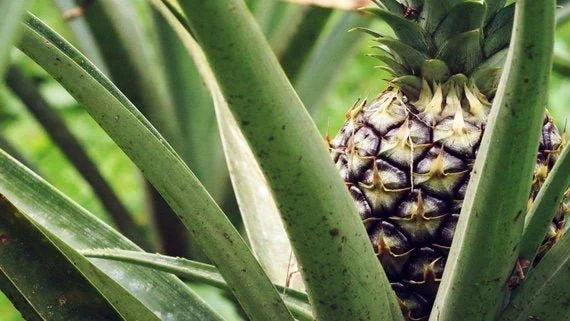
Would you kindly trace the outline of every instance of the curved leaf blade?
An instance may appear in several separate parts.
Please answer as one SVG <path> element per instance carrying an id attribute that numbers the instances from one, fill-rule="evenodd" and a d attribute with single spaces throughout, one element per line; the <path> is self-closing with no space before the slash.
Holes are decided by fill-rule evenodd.
<path id="1" fill-rule="evenodd" d="M 487 21 L 493 18 L 505 5 L 507 1 L 505 0 L 486 0 L 487 9 L 486 18 Z"/>
<path id="2" fill-rule="evenodd" d="M 84 47 L 84 42 L 80 42 L 83 48 L 79 49 L 88 57 L 94 57 L 97 50 L 101 53 L 103 66 L 108 66 L 108 72 L 105 73 L 121 91 L 142 113 L 189 165 L 193 165 L 186 156 L 194 146 L 182 135 L 182 124 L 187 123 L 186 119 L 180 118 L 175 111 L 175 100 L 168 90 L 165 66 L 159 61 L 158 48 L 164 48 L 163 44 L 158 44 L 155 37 L 159 26 L 152 21 L 146 22 L 150 9 L 147 1 L 99 0 L 92 3 L 82 16 L 88 33 L 93 36 L 94 46 Z M 189 239 L 188 234 L 173 211 L 155 189 L 145 180 L 144 187 L 148 201 L 148 215 L 160 242 L 159 247 L 168 254 L 177 255 L 193 255 L 189 251 Z M 80 34 L 75 35 L 81 40 L 86 39 Z M 181 71 L 172 74 L 181 75 Z M 148 247 L 142 247 L 146 250 L 151 251 Z M 75 0 L 76 5 L 82 2 Z M 192 150 L 193 154 L 199 154 Z"/>
<path id="3" fill-rule="evenodd" d="M 67 89 L 87 110 L 90 114 L 141 170 L 145 176 L 155 187 L 179 216 L 206 255 L 216 264 L 230 285 L 236 296 L 250 317 L 261 320 L 287 320 L 292 318 L 280 297 L 241 237 L 224 214 L 184 162 L 164 139 L 118 89 L 79 52 L 35 17 L 30 14 L 26 20 L 22 41 L 19 48 L 47 71 Z"/>
<path id="4" fill-rule="evenodd" d="M 246 229 L 250 245 L 270 278 L 276 284 L 284 285 L 289 277 L 288 273 L 298 271 L 289 240 L 280 217 L 279 211 L 266 180 L 255 158 L 224 100 L 217 99 L 216 106 L 217 117 L 227 162 L 230 171 L 230 175 L 242 216 L 243 222 Z"/>
<path id="5" fill-rule="evenodd" d="M 97 167 L 77 138 L 68 127 L 65 121 L 61 118 L 50 104 L 45 100 L 32 80 L 28 79 L 16 66 L 11 66 L 6 73 L 6 82 L 8 86 L 18 97 L 47 133 L 51 139 L 59 148 L 81 175 L 91 186 L 95 194 L 120 231 L 140 246 L 150 251 L 153 247 L 144 228 L 136 223 L 132 216 Z"/>
<path id="6" fill-rule="evenodd" d="M 508 47 L 511 36 L 513 21 L 512 17 L 514 16 L 515 4 L 513 3 L 497 12 L 494 19 L 486 26 L 485 30 L 486 40 L 485 38 L 484 52 L 486 57 L 489 57 L 501 50 L 502 50 Z"/>
<path id="7" fill-rule="evenodd" d="M 425 30 L 431 35 L 435 32 L 440 22 L 445 16 L 449 10 L 449 5 L 448 1 L 436 0 L 424 0 L 424 6 L 422 11 L 422 15 L 420 23 Z"/>

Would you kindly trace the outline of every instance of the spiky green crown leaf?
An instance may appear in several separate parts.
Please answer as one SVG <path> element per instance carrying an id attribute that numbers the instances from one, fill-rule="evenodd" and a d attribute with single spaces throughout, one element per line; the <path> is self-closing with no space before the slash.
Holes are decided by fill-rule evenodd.
<path id="1" fill-rule="evenodd" d="M 470 85 L 476 86 L 482 93 L 488 96 L 493 94 L 505 60 L 514 17 L 514 4 L 505 7 L 506 0 L 407 0 L 402 2 L 394 0 L 375 0 L 376 7 L 361 9 L 377 16 L 388 24 L 394 32 L 395 38 L 367 29 L 358 29 L 372 35 L 379 45 L 375 47 L 383 51 L 386 55 L 370 55 L 381 60 L 385 65 L 381 67 L 389 72 L 396 78 L 392 81 L 413 96 L 421 91 L 422 78 L 432 83 L 444 83 L 453 75 L 462 74 L 468 77 Z"/>

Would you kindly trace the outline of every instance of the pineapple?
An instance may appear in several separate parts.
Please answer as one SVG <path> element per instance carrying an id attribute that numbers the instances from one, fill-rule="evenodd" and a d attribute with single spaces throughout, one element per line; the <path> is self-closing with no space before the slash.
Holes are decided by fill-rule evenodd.
<path id="1" fill-rule="evenodd" d="M 367 29 L 360 29 L 372 35 L 384 54 L 375 56 L 393 76 L 388 87 L 372 101 L 357 101 L 346 114 L 346 122 L 334 139 L 328 141 L 332 156 L 356 204 L 375 251 L 397 295 L 407 320 L 427 320 L 442 276 L 472 168 L 485 127 L 507 51 L 513 19 L 514 5 L 504 7 L 506 1 L 494 0 L 465 2 L 448 0 L 409 0 L 406 4 L 391 0 L 375 1 L 377 7 L 365 10 L 377 15 L 390 25 L 398 38 L 392 38 Z M 529 200 L 530 206 L 562 148 L 565 140 L 547 114 L 544 122 L 531 194 Z M 553 221 L 538 254 L 538 260 L 562 234 L 564 222 L 562 211 Z"/>

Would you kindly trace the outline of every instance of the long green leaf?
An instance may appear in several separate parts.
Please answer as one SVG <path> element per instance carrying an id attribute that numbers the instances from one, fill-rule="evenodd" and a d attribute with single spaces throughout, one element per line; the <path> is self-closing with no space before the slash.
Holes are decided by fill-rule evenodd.
<path id="1" fill-rule="evenodd" d="M 492 320 L 499 310 L 507 292 L 507 281 L 517 259 L 520 239 L 523 229 L 527 203 L 547 98 L 548 87 L 554 39 L 554 21 L 555 1 L 518 0 L 516 9 L 514 31 L 507 61 L 490 116 L 489 123 L 483 138 L 466 196 L 442 282 L 430 320 L 451 321 L 469 321 Z"/>
<path id="2" fill-rule="evenodd" d="M 450 4 L 448 0 L 424 0 L 424 5 L 422 11 L 422 16 L 420 20 L 420 23 L 422 26 L 431 36 L 439 25 L 440 21 L 446 16 L 449 10 Z"/>
<path id="3" fill-rule="evenodd" d="M 320 36 L 307 58 L 303 61 L 299 71 L 295 77 L 291 79 L 294 87 L 308 111 L 313 115 L 317 114 L 321 108 L 328 93 L 343 75 L 342 71 L 347 64 L 349 60 L 359 48 L 359 44 L 363 38 L 362 34 L 353 32 L 348 34 L 347 30 L 358 26 L 363 27 L 368 26 L 372 21 L 371 17 L 352 12 L 337 12 L 331 19 L 331 26 L 327 28 L 328 30 Z"/>
<path id="4" fill-rule="evenodd" d="M 154 20 L 158 31 L 159 43 L 166 70 L 176 70 L 176 72 L 166 72 L 170 91 L 174 101 L 176 113 L 179 121 L 186 146 L 186 152 L 184 158 L 192 170 L 216 200 L 222 200 L 228 192 L 228 176 L 215 116 L 212 99 L 207 88 L 201 80 L 197 69 L 186 49 L 168 23 L 154 10 L 156 15 Z"/>
<path id="5" fill-rule="evenodd" d="M 20 22 L 27 6 L 29 0 L 20 0 L 16 1 L 12 0 L 0 0 L 0 77 L 3 75 L 6 63 L 10 52 L 12 48 L 12 43 L 16 39 L 20 26 Z"/>
<path id="6" fill-rule="evenodd" d="M 29 79 L 16 67 L 12 66 L 6 73 L 6 81 L 9 87 L 18 97 L 46 131 L 53 141 L 66 156 L 76 169 L 91 186 L 108 213 L 122 233 L 145 249 L 152 250 L 153 246 L 142 227 L 138 225 L 111 187 L 87 153 L 79 141 L 73 134 L 64 121 L 42 96 L 34 83 Z"/>
<path id="7" fill-rule="evenodd" d="M 172 98 L 168 94 L 164 74 L 156 56 L 154 39 L 149 35 L 145 34 L 144 25 L 141 17 L 137 14 L 139 7 L 146 8 L 147 4 L 143 2 L 138 6 L 134 1 L 114 0 L 96 0 L 85 13 L 85 18 L 88 23 L 111 74 L 110 75 L 119 88 L 142 112 L 180 154 L 184 154 L 184 146 L 173 104 Z M 79 3 L 83 2 L 75 0 Z"/>
<path id="8" fill-rule="evenodd" d="M 274 283 L 282 285 L 286 283 L 289 276 L 297 272 L 299 268 L 296 263 L 289 240 L 280 217 L 280 212 L 276 204 L 266 180 L 254 156 L 230 111 L 222 98 L 216 106 L 226 157 L 230 170 L 232 181 L 243 219 L 250 245 L 270 278 Z"/>
<path id="9" fill-rule="evenodd" d="M 568 303 L 570 299 L 570 239 L 569 235 L 565 235 L 547 254 L 537 266 L 527 277 L 516 290 L 509 304 L 505 309 L 504 313 L 499 319 L 500 321 L 567 320 L 570 318 L 570 309 L 568 309 Z"/>
<path id="10" fill-rule="evenodd" d="M 230 111 L 224 98 L 220 93 L 219 86 L 208 65 L 202 51 L 175 15 L 170 12 L 159 0 L 153 0 L 152 2 L 160 13 L 164 16 L 175 31 L 196 63 L 198 70 L 208 87 L 213 97 L 226 158 L 249 241 L 252 248 L 273 283 L 285 285 L 290 269 L 291 247 L 280 218 L 279 212 L 266 181 L 253 154 Z"/>
<path id="11" fill-rule="evenodd" d="M 218 267 L 249 316 L 256 320 L 287 320 L 291 317 L 280 297 L 241 237 L 184 162 L 152 126 L 116 87 L 74 48 L 35 17 L 29 15 L 26 19 L 23 38 L 19 48 L 47 71 L 67 89 L 79 102 L 83 104 L 89 113 L 134 162 L 179 216 L 205 253 Z"/>
<path id="12" fill-rule="evenodd" d="M 158 34 L 162 59 L 166 70 L 177 70 L 166 73 L 169 91 L 173 99 L 182 134 L 186 145 L 184 159 L 200 181 L 234 223 L 240 219 L 239 212 L 235 203 L 222 147 L 211 96 L 203 82 L 192 59 L 174 31 L 165 19 L 153 7 L 153 16 Z M 197 260 L 204 260 L 204 255 L 200 253 L 198 246 L 187 237 L 188 241 L 180 240 L 182 233 L 172 231 L 181 228 L 185 233 L 186 229 L 179 223 L 179 219 L 175 215 L 172 219 L 162 216 L 156 223 L 162 237 L 171 239 L 163 243 L 166 249 L 179 248 L 186 244 L 191 258 Z M 165 251 L 167 255 L 177 251 Z"/>
<path id="13" fill-rule="evenodd" d="M 520 257 L 533 262 L 539 247 L 543 241 L 549 226 L 563 198 L 565 191 L 570 185 L 570 148 L 565 148 L 548 176 L 535 200 L 533 207 L 526 217 L 524 233 L 520 247 Z"/>
<path id="14" fill-rule="evenodd" d="M 328 154 L 326 147 L 315 126 L 279 65 L 263 35 L 241 0 L 199 1 L 180 1 L 193 33 L 203 49 L 228 104 L 262 169 L 272 190 L 300 265 L 303 276 L 317 320 L 348 320 L 356 318 L 363 320 L 392 320 L 390 305 L 392 299 L 387 280 L 378 263 L 354 205 Z"/>
<path id="15" fill-rule="evenodd" d="M 84 16 L 104 60 L 105 65 L 109 67 L 109 76 L 117 86 L 153 125 L 177 152 L 182 156 L 187 155 L 189 145 L 185 144 L 180 127 L 180 121 L 175 112 L 174 102 L 168 91 L 163 65 L 160 63 L 157 50 L 156 31 L 153 24 L 145 25 L 144 20 L 144 13 L 148 14 L 148 5 L 145 1 L 119 0 L 97 0 L 90 5 Z M 156 222 L 157 230 L 162 241 L 169 240 L 170 235 L 174 237 L 176 241 L 184 241 L 187 237 L 184 230 L 162 225 L 168 223 L 179 224 L 179 220 L 160 195 L 153 188 L 150 184 L 146 183 L 146 188 L 150 202 L 150 211 L 154 217 L 152 221 Z M 186 243 L 172 244 L 165 244 L 161 245 L 165 249 L 172 250 L 169 254 L 188 255 Z M 78 5 L 83 1 L 75 0 Z"/>
<path id="16" fill-rule="evenodd" d="M 214 266 L 181 258 L 141 252 L 110 249 L 93 249 L 81 251 L 82 254 L 91 258 L 99 258 L 119 261 L 144 266 L 173 274 L 185 280 L 200 283 L 211 285 L 224 290 L 229 290 L 228 285 Z M 277 289 L 284 294 L 284 300 L 289 308 L 295 316 L 297 320 L 313 320 L 307 296 L 303 293 L 276 285 Z"/>
<path id="17" fill-rule="evenodd" d="M 63 242 L 76 249 L 85 249 L 97 247 L 109 247 L 129 250 L 140 251 L 139 247 L 76 204 L 15 160 L 0 150 L 0 192 L 19 208 L 27 213 L 34 223 L 53 234 L 58 236 Z M 125 264 L 103 261 L 93 261 L 94 265 L 113 279 L 140 301 L 160 318 L 168 316 L 176 320 L 209 320 L 222 321 L 221 317 L 211 310 L 178 279 L 170 275 Z"/>
<path id="18" fill-rule="evenodd" d="M 58 238 L 36 226 L 26 213 L 20 211 L 4 197 L 0 195 L 0 232 L 2 243 L 0 250 L 0 272 L 5 279 L 3 290 L 9 295 L 24 317 L 33 320 L 120 320 L 124 319 L 129 320 L 138 319 L 159 320 L 154 314 L 111 279 L 96 268 L 81 255 L 63 243 Z"/>

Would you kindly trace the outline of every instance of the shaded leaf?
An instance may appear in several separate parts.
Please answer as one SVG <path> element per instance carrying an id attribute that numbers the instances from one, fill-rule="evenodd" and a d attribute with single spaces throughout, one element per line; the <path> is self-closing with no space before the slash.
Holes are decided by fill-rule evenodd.
<path id="1" fill-rule="evenodd" d="M 132 318 L 147 318 L 151 320 L 158 320 L 154 314 L 128 294 L 119 286 L 95 268 L 82 256 L 70 248 L 62 244 L 58 246 L 52 242 L 48 236 L 32 222 L 26 214 L 20 211 L 0 194 L 0 272 L 2 276 L 2 290 L 9 296 L 25 318 L 32 320 L 122 320 L 127 317 Z M 117 310 L 110 304 L 109 299 L 119 305 Z"/>

